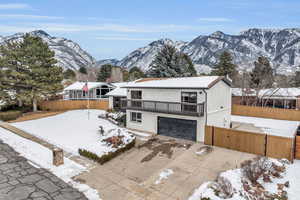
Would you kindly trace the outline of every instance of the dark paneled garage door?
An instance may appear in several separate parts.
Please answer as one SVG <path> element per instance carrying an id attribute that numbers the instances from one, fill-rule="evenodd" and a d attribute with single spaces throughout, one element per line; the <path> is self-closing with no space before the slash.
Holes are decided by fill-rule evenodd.
<path id="1" fill-rule="evenodd" d="M 172 137 L 179 138 L 196 141 L 196 137 L 197 121 L 195 120 L 184 120 L 182 119 L 172 118 L 158 117 L 158 134 Z"/>

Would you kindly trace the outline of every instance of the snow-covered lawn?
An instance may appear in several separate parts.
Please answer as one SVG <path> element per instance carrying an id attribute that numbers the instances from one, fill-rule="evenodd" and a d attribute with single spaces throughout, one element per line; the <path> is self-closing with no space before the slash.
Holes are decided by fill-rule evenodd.
<path id="1" fill-rule="evenodd" d="M 265 194 L 275 197 L 276 195 L 280 195 L 284 193 L 283 191 L 287 192 L 288 200 L 298 200 L 300 192 L 300 161 L 296 161 L 292 164 L 288 164 L 284 162 L 273 159 L 267 159 L 267 175 L 268 173 L 271 182 L 267 182 L 268 178 L 264 178 L 261 175 L 258 181 L 259 185 L 252 185 L 250 181 L 246 177 L 241 168 L 231 170 L 221 173 L 219 177 L 223 178 L 227 181 L 214 181 L 203 183 L 199 188 L 195 190 L 193 195 L 188 200 L 201 200 L 201 198 L 205 199 L 214 200 L 237 200 L 260 199 L 266 199 L 266 197 L 262 197 Z M 275 172 L 277 172 L 273 166 L 272 163 L 280 167 L 284 166 L 285 169 L 284 172 L 279 172 L 280 176 L 278 178 Z M 226 185 L 227 191 L 232 191 L 232 194 L 226 197 L 220 188 L 225 185 Z M 278 197 L 272 199 L 286 199 L 284 198 L 278 198 Z M 257 198 L 252 198 L 256 196 Z M 260 196 L 261 198 L 257 197 Z"/>
<path id="2" fill-rule="evenodd" d="M 104 119 L 99 119 L 97 115 L 102 114 L 106 111 L 98 110 L 90 110 L 88 119 L 88 110 L 74 110 L 50 117 L 34 120 L 15 123 L 13 125 L 27 132 L 58 146 L 66 151 L 77 155 L 79 149 L 84 149 L 94 153 L 100 156 L 106 153 L 111 152 L 117 150 L 102 140 L 111 136 L 115 136 L 119 134 L 123 136 L 122 141 L 126 144 L 131 142 L 135 137 L 127 132 L 127 129 L 121 129 L 116 125 Z M 99 132 L 99 126 L 102 126 L 106 134 L 103 137 Z"/>
<path id="3" fill-rule="evenodd" d="M 242 116 L 232 115 L 231 117 L 231 121 L 234 122 L 245 123 L 252 124 L 257 127 L 261 129 L 264 133 L 271 135 L 277 136 L 288 137 L 294 137 L 294 135 L 300 123 L 296 121 L 280 120 L 279 120 L 264 118 L 248 117 Z"/>
<path id="4" fill-rule="evenodd" d="M 57 167 L 52 164 L 52 153 L 49 149 L 42 146 L 41 145 L 21 137 L 4 129 L 0 128 L 0 140 L 14 148 L 14 150 L 18 152 L 22 156 L 28 159 L 30 164 L 31 164 L 35 167 L 41 167 L 47 169 L 67 183 L 71 184 L 75 188 L 84 193 L 88 199 L 92 200 L 96 200 L 100 199 L 97 191 L 84 184 L 81 184 L 72 180 L 71 178 L 87 170 L 84 166 L 78 164 L 68 158 L 64 158 L 64 165 L 59 166 Z"/>

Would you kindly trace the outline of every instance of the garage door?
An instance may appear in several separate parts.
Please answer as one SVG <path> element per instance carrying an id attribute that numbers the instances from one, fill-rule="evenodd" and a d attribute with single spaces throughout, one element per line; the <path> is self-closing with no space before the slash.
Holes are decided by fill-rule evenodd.
<path id="1" fill-rule="evenodd" d="M 179 138 L 196 141 L 196 137 L 197 121 L 195 120 L 184 120 L 182 119 L 172 118 L 158 117 L 158 134 L 172 137 Z"/>

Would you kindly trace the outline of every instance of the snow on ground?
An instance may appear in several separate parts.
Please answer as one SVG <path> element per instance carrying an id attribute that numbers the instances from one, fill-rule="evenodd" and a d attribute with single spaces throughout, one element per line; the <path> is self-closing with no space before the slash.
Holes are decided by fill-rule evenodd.
<path id="1" fill-rule="evenodd" d="M 52 151 L 36 143 L 21 137 L 15 134 L 4 129 L 0 128 L 0 139 L 5 143 L 9 145 L 22 156 L 28 159 L 30 164 L 31 164 L 35 167 L 41 167 L 47 169 L 67 183 L 71 184 L 75 188 L 84 193 L 87 198 L 91 200 L 99 200 L 98 192 L 95 190 L 84 184 L 78 183 L 72 180 L 71 178 L 87 170 L 84 166 L 78 164 L 68 158 L 64 158 L 64 165 L 59 166 L 57 167 L 52 164 Z"/>
<path id="2" fill-rule="evenodd" d="M 234 195 L 230 198 L 224 198 L 217 196 L 217 192 L 212 189 L 212 187 L 216 182 L 210 181 L 212 182 L 205 182 L 197 189 L 194 192 L 189 198 L 188 200 L 200 200 L 201 198 L 208 197 L 212 200 L 246 200 L 248 194 L 244 188 L 242 182 L 243 178 L 242 171 L 239 167 L 238 169 L 229 170 L 224 172 L 219 175 L 225 178 L 231 183 L 234 193 Z M 283 184 L 289 181 L 289 187 L 285 187 L 284 189 L 287 193 L 288 200 L 298 200 L 300 192 L 300 161 L 296 161 L 292 164 L 285 164 L 286 171 L 282 173 L 282 177 L 278 178 L 274 177 L 271 177 L 271 183 L 264 182 L 261 177 L 258 181 L 264 188 L 267 191 L 271 194 L 278 194 L 278 184 Z M 282 166 L 282 163 L 275 159 L 269 159 L 268 161 L 274 163 L 279 166 Z M 249 192 L 253 192 L 253 190 L 249 190 Z"/>
<path id="3" fill-rule="evenodd" d="M 300 124 L 300 123 L 296 121 L 280 120 L 271 119 L 265 118 L 247 117 L 243 116 L 232 115 L 231 117 L 231 121 L 233 122 L 248 123 L 252 124 L 257 127 L 262 129 L 266 134 L 277 136 L 288 137 L 294 137 L 295 134 L 297 129 Z"/>
<path id="4" fill-rule="evenodd" d="M 160 184 L 163 180 L 168 178 L 168 177 L 174 173 L 172 169 L 164 169 L 160 174 L 158 180 L 155 181 L 155 184 Z"/>
<path id="5" fill-rule="evenodd" d="M 63 149 L 68 152 L 78 155 L 78 149 L 84 149 L 92 152 L 100 156 L 106 153 L 117 150 L 117 149 L 110 146 L 105 142 L 102 141 L 102 139 L 119 134 L 124 135 L 123 141 L 126 144 L 132 141 L 135 138 L 127 132 L 127 129 L 118 129 L 119 127 L 112 123 L 107 120 L 98 118 L 98 114 L 102 114 L 106 111 L 98 110 L 73 110 L 57 115 L 45 118 L 34 120 L 15 123 L 13 125 L 27 132 L 45 140 Z M 99 132 L 99 126 L 102 126 L 104 130 L 107 135 L 102 136 Z"/>

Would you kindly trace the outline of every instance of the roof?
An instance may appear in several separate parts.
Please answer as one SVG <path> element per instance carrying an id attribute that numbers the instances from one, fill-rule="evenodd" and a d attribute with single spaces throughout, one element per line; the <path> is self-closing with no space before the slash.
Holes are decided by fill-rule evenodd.
<path id="1" fill-rule="evenodd" d="M 122 88 L 118 87 L 119 88 L 116 88 L 105 95 L 110 96 L 119 96 L 126 97 L 127 95 L 127 90 L 126 88 Z"/>
<path id="2" fill-rule="evenodd" d="M 172 89 L 181 88 L 199 88 L 206 89 L 210 88 L 216 84 L 218 82 L 222 80 L 230 86 L 231 82 L 225 78 L 220 76 L 201 76 L 199 77 L 190 77 L 172 78 L 164 79 L 147 81 L 145 82 L 132 82 L 125 86 L 121 86 L 124 88 L 168 88 Z"/>
<path id="3" fill-rule="evenodd" d="M 84 86 L 86 82 L 76 82 L 70 85 L 63 89 L 66 90 L 82 90 L 82 89 Z M 100 86 L 104 85 L 110 86 L 110 84 L 103 82 L 88 82 L 88 88 L 90 89 L 98 87 L 102 87 Z"/>
<path id="4" fill-rule="evenodd" d="M 122 87 L 125 86 L 133 82 L 120 82 L 118 83 L 112 83 L 112 86 L 113 84 L 116 88 L 105 95 L 110 96 L 119 96 L 126 97 L 127 95 L 127 89 Z"/>

